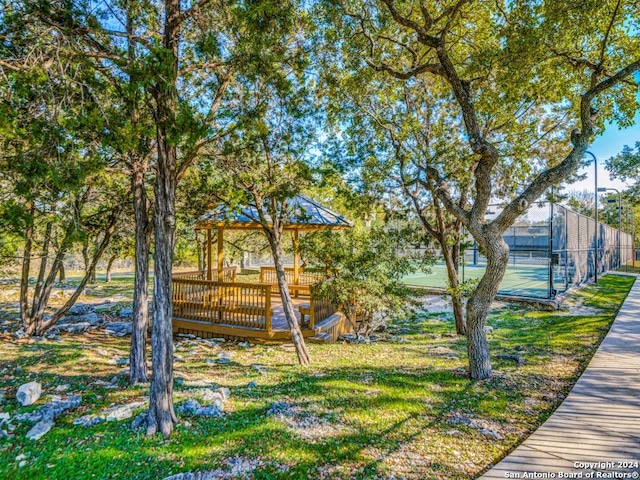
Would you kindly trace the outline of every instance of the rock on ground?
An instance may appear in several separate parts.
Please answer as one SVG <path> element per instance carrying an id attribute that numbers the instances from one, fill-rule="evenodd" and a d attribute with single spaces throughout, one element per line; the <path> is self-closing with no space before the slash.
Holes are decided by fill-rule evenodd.
<path id="1" fill-rule="evenodd" d="M 33 381 L 20 386 L 16 394 L 16 398 L 22 406 L 28 406 L 33 404 L 39 399 L 42 392 L 41 384 L 37 382 Z"/>
<path id="2" fill-rule="evenodd" d="M 101 316 L 94 312 L 89 312 L 91 313 L 81 314 L 67 315 L 56 324 L 59 325 L 74 324 L 83 323 L 87 323 L 92 326 L 96 326 L 104 322 Z"/>
<path id="3" fill-rule="evenodd" d="M 264 465 L 264 462 L 257 459 L 248 459 L 240 457 L 234 457 L 226 460 L 226 469 L 221 468 L 214 470 L 202 472 L 191 472 L 183 473 L 164 478 L 164 480 L 214 480 L 238 478 L 248 478 L 258 468 Z"/>
<path id="4" fill-rule="evenodd" d="M 73 425 L 79 425 L 85 427 L 91 427 L 100 423 L 104 420 L 103 418 L 98 416 L 92 415 L 85 415 L 74 420 Z"/>
<path id="5" fill-rule="evenodd" d="M 146 404 L 146 401 L 136 401 L 125 404 L 113 406 L 96 415 L 85 415 L 74 420 L 74 425 L 79 425 L 85 427 L 91 427 L 105 421 L 118 421 L 130 418 L 133 416 L 133 410 L 137 409 Z"/>
<path id="6" fill-rule="evenodd" d="M 68 312 L 68 315 L 76 315 L 76 316 L 88 314 L 94 310 L 92 305 L 90 305 L 79 303 L 77 303 L 71 307 Z"/>
<path id="7" fill-rule="evenodd" d="M 66 331 L 67 333 L 71 333 L 76 334 L 83 333 L 94 327 L 93 325 L 87 322 L 79 322 L 77 323 L 72 323 L 60 325 L 57 328 L 58 331 Z"/>
<path id="8" fill-rule="evenodd" d="M 51 401 L 43 405 L 33 412 L 18 414 L 13 418 L 17 421 L 23 421 L 38 422 L 44 420 L 49 420 L 53 421 L 63 415 L 67 410 L 77 408 L 81 402 L 81 396 L 77 395 L 69 395 L 65 398 L 57 396 L 53 396 Z"/>
<path id="9" fill-rule="evenodd" d="M 52 428 L 54 424 L 52 420 L 41 420 L 28 431 L 25 437 L 34 441 L 39 439 L 48 432 Z"/>
<path id="10" fill-rule="evenodd" d="M 140 401 L 136 402 L 132 402 L 127 404 L 115 406 L 105 410 L 102 414 L 106 421 L 117 421 L 129 418 L 133 416 L 133 409 L 139 408 L 145 404 L 145 402 Z"/>
<path id="11" fill-rule="evenodd" d="M 148 412 L 143 412 L 136 417 L 131 424 L 131 428 L 134 429 L 139 429 L 147 426 L 148 422 Z"/>
<path id="12" fill-rule="evenodd" d="M 105 325 L 105 332 L 106 334 L 119 337 L 129 335 L 132 333 L 132 322 L 112 322 Z"/>
<path id="13" fill-rule="evenodd" d="M 219 405 L 215 403 L 211 405 L 205 406 L 201 406 L 200 403 L 195 400 L 187 400 L 185 403 L 175 408 L 178 414 L 186 414 L 198 416 L 213 417 L 218 417 L 222 416 L 222 410 Z"/>

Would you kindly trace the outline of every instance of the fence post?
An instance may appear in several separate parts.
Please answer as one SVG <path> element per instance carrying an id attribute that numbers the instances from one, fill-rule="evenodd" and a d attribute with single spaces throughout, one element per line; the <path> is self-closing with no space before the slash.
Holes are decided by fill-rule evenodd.
<path id="1" fill-rule="evenodd" d="M 553 226 L 554 204 L 553 202 L 549 202 L 550 208 L 550 213 L 548 225 L 549 230 L 548 243 L 548 255 L 549 291 L 548 298 L 554 298 L 553 277 Z"/>

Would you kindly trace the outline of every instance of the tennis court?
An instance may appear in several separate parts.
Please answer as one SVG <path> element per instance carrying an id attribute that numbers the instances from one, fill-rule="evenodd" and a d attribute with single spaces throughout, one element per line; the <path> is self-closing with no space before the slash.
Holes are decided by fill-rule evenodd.
<path id="1" fill-rule="evenodd" d="M 509 265 L 499 291 L 502 294 L 540 298 L 549 298 L 549 267 L 545 265 Z M 417 272 L 404 277 L 404 282 L 409 285 L 445 288 L 448 280 L 446 268 L 442 263 L 431 266 L 431 273 Z M 465 265 L 464 270 L 464 279 L 481 278 L 487 265 L 478 263 L 478 265 Z M 462 277 L 463 269 L 460 266 L 460 274 Z"/>

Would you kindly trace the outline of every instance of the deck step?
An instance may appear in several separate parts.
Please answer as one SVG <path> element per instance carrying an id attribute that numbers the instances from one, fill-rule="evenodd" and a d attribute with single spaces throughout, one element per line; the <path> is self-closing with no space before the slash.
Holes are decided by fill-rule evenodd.
<path id="1" fill-rule="evenodd" d="M 331 343 L 332 341 L 332 336 L 328 333 L 324 332 L 321 332 L 312 337 L 310 337 L 306 340 L 311 343 Z"/>

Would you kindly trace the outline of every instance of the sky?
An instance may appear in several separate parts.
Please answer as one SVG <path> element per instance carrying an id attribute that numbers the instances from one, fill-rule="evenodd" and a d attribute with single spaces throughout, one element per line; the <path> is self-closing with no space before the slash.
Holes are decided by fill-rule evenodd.
<path id="1" fill-rule="evenodd" d="M 621 191 L 626 188 L 626 184 L 620 180 L 610 178 L 609 174 L 604 167 L 605 160 L 621 152 L 624 145 L 634 146 L 636 142 L 640 141 L 640 113 L 637 113 L 633 126 L 621 130 L 617 125 L 613 124 L 608 125 L 603 134 L 596 138 L 589 149 L 596 157 L 598 161 L 598 187 L 615 188 Z M 566 186 L 564 193 L 586 190 L 594 192 L 594 168 L 592 162 L 590 166 L 579 171 L 582 174 L 586 173 L 587 177 L 583 180 Z"/>

